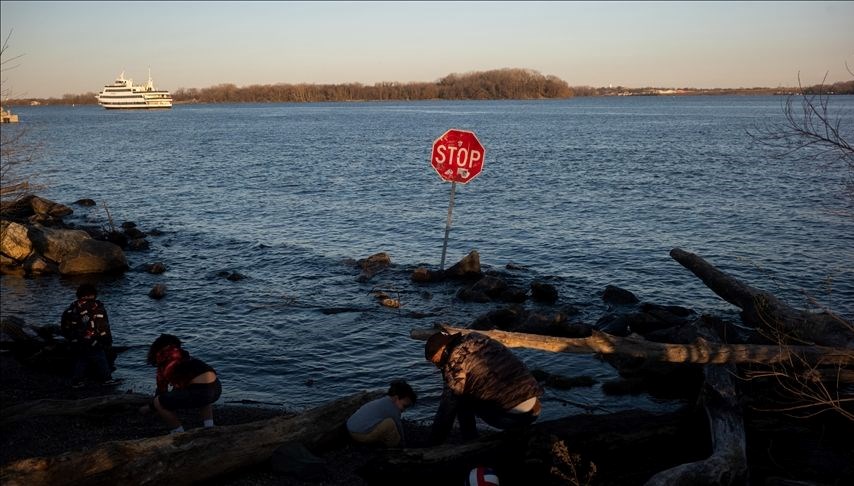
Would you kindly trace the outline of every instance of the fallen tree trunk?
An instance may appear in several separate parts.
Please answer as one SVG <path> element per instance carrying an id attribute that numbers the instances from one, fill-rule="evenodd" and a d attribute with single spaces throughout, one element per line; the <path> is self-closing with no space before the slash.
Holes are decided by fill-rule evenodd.
<path id="1" fill-rule="evenodd" d="M 36 400 L 0 409 L 0 424 L 6 424 L 40 416 L 61 416 L 85 414 L 96 412 L 102 412 L 110 410 L 126 410 L 135 408 L 151 402 L 152 398 L 150 395 L 127 393 L 123 394 L 92 397 L 75 400 L 49 399 Z"/>
<path id="2" fill-rule="evenodd" d="M 743 484 L 747 476 L 747 463 L 745 429 L 733 378 L 736 374 L 735 366 L 733 364 L 721 365 L 705 365 L 704 370 L 705 381 L 701 396 L 708 418 L 711 434 L 712 454 L 703 460 L 682 464 L 676 467 L 659 472 L 646 482 L 646 486 L 675 486 L 687 484 L 702 486 L 722 486 L 734 484 Z M 712 341 L 717 339 L 712 332 L 706 329 L 700 329 L 701 334 Z"/>
<path id="3" fill-rule="evenodd" d="M 187 484 L 199 482 L 267 460 L 281 443 L 292 441 L 303 442 L 307 445 L 317 445 L 339 432 L 344 421 L 364 403 L 380 396 L 381 392 L 363 392 L 315 408 L 295 416 L 281 417 L 244 424 L 193 430 L 188 432 L 138 440 L 108 442 L 86 450 L 70 452 L 53 457 L 23 459 L 4 466 L 0 470 L 0 481 L 4 486 L 42 484 L 94 485 L 133 484 Z"/>
<path id="4" fill-rule="evenodd" d="M 553 352 L 614 354 L 642 358 L 647 360 L 674 363 L 720 364 L 727 363 L 784 363 L 796 358 L 811 364 L 844 365 L 854 364 L 854 350 L 816 346 L 792 346 L 727 344 L 713 343 L 706 340 L 700 340 L 691 344 L 673 344 L 648 341 L 636 335 L 625 337 L 616 336 L 594 330 L 591 336 L 583 338 L 567 338 L 492 330 L 488 331 L 467 329 L 441 325 L 440 328 L 424 329 L 413 329 L 410 334 L 411 339 L 426 340 L 430 336 L 442 330 L 451 333 L 466 333 L 476 332 L 487 336 L 509 347 L 520 347 Z"/>
<path id="5" fill-rule="evenodd" d="M 702 280 L 706 286 L 726 301 L 742 309 L 742 318 L 745 323 L 763 330 L 773 336 L 781 334 L 807 342 L 831 347 L 854 348 L 854 324 L 828 312 L 814 313 L 795 309 L 785 304 L 768 292 L 756 289 L 723 272 L 696 255 L 674 247 L 670 253 L 671 257 Z"/>
<path id="6" fill-rule="evenodd" d="M 408 484 L 458 484 L 473 464 L 490 465 L 498 471 L 502 483 L 519 484 L 553 484 L 547 479 L 554 467 L 552 445 L 561 441 L 572 454 L 580 454 L 594 463 L 598 470 L 597 479 L 610 477 L 612 484 L 640 484 L 657 471 L 683 461 L 701 457 L 702 452 L 685 445 L 703 424 L 690 410 L 684 408 L 670 413 L 655 413 L 637 410 L 624 411 L 605 415 L 577 415 L 554 420 L 538 422 L 523 430 L 498 432 L 461 444 L 448 444 L 426 448 L 389 449 L 363 467 L 362 474 L 370 482 L 405 475 Z"/>

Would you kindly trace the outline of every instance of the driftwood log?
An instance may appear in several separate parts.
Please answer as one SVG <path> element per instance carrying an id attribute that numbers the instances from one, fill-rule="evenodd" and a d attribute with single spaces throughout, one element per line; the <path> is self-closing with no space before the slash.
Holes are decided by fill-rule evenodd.
<path id="1" fill-rule="evenodd" d="M 571 454 L 581 456 L 598 466 L 597 480 L 607 480 L 602 484 L 641 484 L 657 471 L 704 456 L 704 451 L 690 446 L 692 436 L 702 432 L 703 420 L 686 407 L 670 413 L 653 413 L 637 409 L 602 415 L 576 415 L 553 420 L 538 422 L 523 430 L 488 433 L 473 441 L 425 448 L 388 449 L 367 464 L 360 473 L 371 483 L 381 484 L 383 478 L 406 477 L 407 483 L 420 485 L 461 484 L 466 472 L 475 465 L 490 465 L 498 471 L 502 484 L 506 481 L 510 484 L 555 484 L 553 468 L 569 468 L 553 451 L 556 444 L 562 444 Z"/>
<path id="2" fill-rule="evenodd" d="M 265 461 L 280 444 L 292 441 L 305 443 L 308 448 L 319 445 L 340 433 L 343 422 L 364 403 L 382 395 L 379 391 L 359 393 L 309 410 L 296 416 L 282 417 L 237 425 L 194 430 L 184 433 L 137 440 L 107 442 L 89 449 L 71 452 L 52 457 L 23 459 L 4 465 L 0 471 L 0 482 L 5 486 L 43 484 L 92 485 L 137 484 L 187 484 L 200 482 Z"/>
<path id="3" fill-rule="evenodd" d="M 720 486 L 744 483 L 748 472 L 746 448 L 745 427 L 734 380 L 736 373 L 735 365 L 730 363 L 723 365 L 704 365 L 705 382 L 701 394 L 701 398 L 708 417 L 712 447 L 712 454 L 703 460 L 682 464 L 676 467 L 656 473 L 645 485 L 650 486 L 675 486 L 687 484 L 699 486 Z M 710 341 L 718 340 L 713 331 L 701 327 L 700 332 L 702 336 Z"/>
<path id="4" fill-rule="evenodd" d="M 816 313 L 795 309 L 785 304 L 768 292 L 756 289 L 721 271 L 698 256 L 675 247 L 670 253 L 671 257 L 700 278 L 706 286 L 726 301 L 742 309 L 742 318 L 746 324 L 754 326 L 772 336 L 784 335 L 808 343 L 814 343 L 825 346 L 854 349 L 854 324 L 828 312 Z"/>
<path id="5" fill-rule="evenodd" d="M 411 330 L 410 337 L 417 340 L 425 340 L 441 330 L 451 333 L 481 333 L 509 347 L 519 347 L 553 352 L 615 354 L 655 361 L 674 363 L 718 364 L 729 363 L 786 363 L 796 357 L 812 364 L 845 365 L 854 364 L 854 350 L 845 348 L 835 348 L 819 346 L 791 346 L 732 344 L 719 344 L 703 339 L 691 344 L 674 344 L 653 342 L 636 335 L 621 337 L 594 330 L 591 336 L 583 338 L 567 338 L 493 330 L 476 330 L 442 325 L 437 328 Z"/>
<path id="6" fill-rule="evenodd" d="M 119 410 L 131 410 L 151 402 L 152 396 L 143 394 L 128 393 L 124 394 L 99 396 L 75 400 L 47 399 L 36 400 L 0 409 L 0 424 L 16 422 L 39 416 L 67 416 Z"/>

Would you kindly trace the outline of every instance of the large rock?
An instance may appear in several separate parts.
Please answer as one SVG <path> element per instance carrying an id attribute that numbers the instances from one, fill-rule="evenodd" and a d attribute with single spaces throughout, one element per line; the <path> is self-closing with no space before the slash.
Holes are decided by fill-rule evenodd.
<path id="1" fill-rule="evenodd" d="M 28 235 L 28 231 L 26 227 L 17 223 L 3 220 L 5 221 L 0 221 L 0 253 L 1 253 L 17 261 L 23 261 L 33 250 L 33 245 Z"/>
<path id="2" fill-rule="evenodd" d="M 60 262 L 59 271 L 62 275 L 72 275 L 96 273 L 103 273 L 122 272 L 128 269 L 127 261 L 124 253 L 120 247 L 109 242 L 90 239 L 81 241 L 76 252 L 70 253 Z"/>
<path id="3" fill-rule="evenodd" d="M 79 253 L 79 249 L 83 242 L 93 240 L 87 232 L 80 230 L 74 230 L 49 228 L 39 225 L 33 225 L 30 229 L 29 236 L 36 250 L 48 259 L 61 264 L 66 259 L 67 255 Z"/>
<path id="4" fill-rule="evenodd" d="M 73 210 L 69 207 L 37 196 L 35 196 L 30 200 L 30 204 L 35 214 L 49 216 L 59 218 L 72 214 Z"/>
<path id="5" fill-rule="evenodd" d="M 482 273 L 479 258 L 479 254 L 476 250 L 472 250 L 469 254 L 461 259 L 461 260 L 451 267 L 444 271 L 444 277 L 448 278 L 471 279 L 476 279 L 482 277 Z"/>
<path id="6" fill-rule="evenodd" d="M 602 300 L 606 303 L 614 305 L 630 305 L 639 303 L 639 300 L 632 292 L 613 285 L 607 285 L 604 291 L 603 290 Z"/>

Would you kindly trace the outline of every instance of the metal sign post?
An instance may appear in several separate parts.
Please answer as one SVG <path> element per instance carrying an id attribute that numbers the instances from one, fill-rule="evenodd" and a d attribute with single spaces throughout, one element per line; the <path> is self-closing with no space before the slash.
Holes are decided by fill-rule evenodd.
<path id="1" fill-rule="evenodd" d="M 440 270 L 444 270 L 445 261 L 446 257 L 446 252 L 449 234 L 451 226 L 452 216 L 452 212 L 454 204 L 455 191 L 456 187 L 456 182 L 452 182 L 451 185 L 449 207 L 448 206 L 447 220 L 445 230 L 441 259 Z"/>

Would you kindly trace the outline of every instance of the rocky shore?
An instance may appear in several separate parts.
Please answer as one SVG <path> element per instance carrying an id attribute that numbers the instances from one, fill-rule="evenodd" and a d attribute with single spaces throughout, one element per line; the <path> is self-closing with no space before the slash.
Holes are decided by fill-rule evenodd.
<path id="1" fill-rule="evenodd" d="M 142 439 L 167 434 L 167 429 L 156 416 L 139 414 L 134 408 L 100 415 L 58 416 L 39 416 L 12 422 L 3 421 L 0 430 L 0 467 L 24 458 L 52 456 L 93 447 L 104 442 Z M 373 457 L 375 450 L 355 444 L 348 444 L 343 447 L 318 457 L 309 456 L 307 463 L 310 467 L 296 467 L 286 471 L 269 461 L 218 480 L 217 484 L 236 486 L 259 486 L 272 485 L 299 486 L 320 484 L 339 486 L 368 484 L 358 473 L 358 469 Z M 76 389 L 69 388 L 63 377 L 39 371 L 21 364 L 9 353 L 0 351 L 0 411 L 21 404 L 47 399 L 69 400 L 128 393 L 121 385 L 110 387 L 93 386 Z M 291 414 L 283 410 L 247 405 L 216 404 L 215 419 L 218 426 L 236 425 Z M 408 437 L 416 441 L 425 436 L 425 427 L 405 421 Z M 189 430 L 202 426 L 195 415 L 186 415 L 181 417 Z"/>

